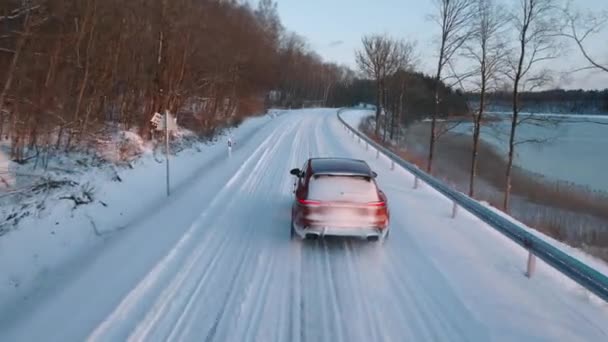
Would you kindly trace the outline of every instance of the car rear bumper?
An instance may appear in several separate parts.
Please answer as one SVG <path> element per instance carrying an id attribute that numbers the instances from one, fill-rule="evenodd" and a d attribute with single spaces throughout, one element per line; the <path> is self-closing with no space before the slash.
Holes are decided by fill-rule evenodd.
<path id="1" fill-rule="evenodd" d="M 300 238 L 319 237 L 321 238 L 327 236 L 347 237 L 374 238 L 383 238 L 388 230 L 388 228 L 370 227 L 342 227 L 320 226 L 300 226 L 294 224 L 294 231 Z"/>

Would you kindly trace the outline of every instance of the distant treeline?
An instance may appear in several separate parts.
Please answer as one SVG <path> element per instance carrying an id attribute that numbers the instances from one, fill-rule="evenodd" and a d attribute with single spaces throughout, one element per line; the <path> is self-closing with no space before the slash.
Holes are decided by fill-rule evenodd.
<path id="1" fill-rule="evenodd" d="M 574 114 L 578 113 L 583 114 L 608 114 L 608 89 L 602 90 L 567 90 L 557 89 L 537 92 L 526 92 L 521 94 L 521 111 L 534 112 Z M 506 92 L 497 92 L 488 94 L 489 100 L 488 111 L 511 111 L 512 93 Z M 479 94 L 470 93 L 466 95 L 470 103 L 477 103 L 479 98 Z"/>
<path id="2" fill-rule="evenodd" d="M 435 103 L 433 92 L 435 81 L 432 77 L 418 72 L 408 72 L 400 71 L 386 79 L 386 110 L 390 112 L 400 112 L 400 121 L 405 124 L 429 117 L 433 110 Z M 336 107 L 347 106 L 360 103 L 369 103 L 376 104 L 376 86 L 373 80 L 355 78 L 349 82 L 338 84 L 331 90 L 327 105 Z M 440 113 L 442 117 L 467 114 L 468 110 L 466 95 L 458 90 L 454 90 L 441 82 L 440 89 Z"/>

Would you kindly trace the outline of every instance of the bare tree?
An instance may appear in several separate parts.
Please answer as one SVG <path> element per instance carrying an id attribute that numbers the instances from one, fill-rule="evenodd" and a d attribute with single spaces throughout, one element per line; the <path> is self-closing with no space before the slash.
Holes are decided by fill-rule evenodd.
<path id="1" fill-rule="evenodd" d="M 500 73 L 504 68 L 506 49 L 503 39 L 503 28 L 507 22 L 504 14 L 504 9 L 500 7 L 492 0 L 475 0 L 474 18 L 471 22 L 471 39 L 465 46 L 464 56 L 473 62 L 474 86 L 479 95 L 479 102 L 477 110 L 472 112 L 473 116 L 473 138 L 469 188 L 469 196 L 474 197 L 475 181 L 477 171 L 478 151 L 481 129 L 486 103 L 486 95 L 495 85 Z"/>
<path id="2" fill-rule="evenodd" d="M 547 83 L 551 77 L 546 69 L 535 72 L 534 68 L 538 63 L 555 58 L 556 49 L 555 40 L 555 0 L 519 0 L 519 3 L 511 15 L 511 20 L 514 30 L 517 35 L 515 53 L 508 59 L 506 76 L 513 82 L 511 130 L 510 128 L 509 147 L 505 181 L 503 208 L 505 212 L 509 212 L 509 204 L 511 189 L 511 175 L 516 146 L 522 142 L 516 142 L 516 132 L 519 125 L 531 117 L 520 121 L 520 92 L 526 90 L 531 91 Z"/>
<path id="3" fill-rule="evenodd" d="M 402 118 L 404 114 L 407 87 L 410 76 L 416 69 L 418 62 L 418 57 L 416 51 L 417 42 L 413 41 L 399 41 L 397 47 L 399 58 L 399 67 L 393 74 L 389 75 L 388 79 L 385 83 L 385 87 L 389 93 L 385 96 L 386 100 L 385 105 L 390 116 L 390 121 L 387 117 L 385 124 L 389 128 L 384 130 L 385 136 L 388 130 L 391 141 L 395 135 L 395 130 L 399 129 Z"/>
<path id="4" fill-rule="evenodd" d="M 387 77 L 397 71 L 403 62 L 405 44 L 399 41 L 391 39 L 385 35 L 372 35 L 362 37 L 363 50 L 356 51 L 356 61 L 359 68 L 364 75 L 375 80 L 376 84 L 376 98 L 377 102 L 376 111 L 376 119 L 375 136 L 379 137 L 380 121 L 380 117 L 383 107 L 385 95 L 385 82 Z"/>
<path id="5" fill-rule="evenodd" d="M 444 71 L 450 64 L 458 51 L 459 51 L 470 36 L 469 24 L 473 17 L 473 6 L 474 2 L 471 0 L 434 0 L 436 7 L 437 13 L 431 16 L 432 20 L 440 27 L 440 31 L 438 58 L 435 79 L 434 98 L 435 96 L 435 109 L 432 113 L 431 120 L 431 128 L 427 166 L 427 172 L 432 172 L 432 166 L 434 155 L 436 140 L 438 139 L 437 124 L 437 119 L 440 114 L 440 87 L 444 77 Z"/>
<path id="6" fill-rule="evenodd" d="M 563 10 L 564 20 L 560 35 L 570 39 L 575 43 L 577 48 L 589 64 L 576 70 L 576 71 L 592 69 L 608 72 L 608 56 L 602 61 L 597 57 L 592 55 L 588 48 L 587 40 L 591 37 L 600 34 L 608 25 L 608 11 L 598 14 L 593 14 L 589 13 L 585 14 L 568 7 Z"/>

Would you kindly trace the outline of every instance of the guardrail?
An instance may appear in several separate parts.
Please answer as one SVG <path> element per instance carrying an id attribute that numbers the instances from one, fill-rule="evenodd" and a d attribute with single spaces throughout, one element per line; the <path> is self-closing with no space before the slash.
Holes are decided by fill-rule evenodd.
<path id="1" fill-rule="evenodd" d="M 608 302 L 608 277 L 543 240 L 530 233 L 524 228 L 481 204 L 463 193 L 453 190 L 441 181 L 421 170 L 415 165 L 403 159 L 391 151 L 377 143 L 351 126 L 341 117 L 341 113 L 349 108 L 340 109 L 337 115 L 340 122 L 354 134 L 378 151 L 383 154 L 393 162 L 401 166 L 413 174 L 416 178 L 416 186 L 419 178 L 440 193 L 454 202 L 452 216 L 456 215 L 457 206 L 462 207 L 486 223 L 529 251 L 527 276 L 531 276 L 534 268 L 536 256 L 603 300 Z"/>

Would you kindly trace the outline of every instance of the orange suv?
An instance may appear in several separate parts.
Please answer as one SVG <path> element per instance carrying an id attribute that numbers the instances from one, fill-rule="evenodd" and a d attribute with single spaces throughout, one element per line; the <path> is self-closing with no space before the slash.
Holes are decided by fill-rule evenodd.
<path id="1" fill-rule="evenodd" d="M 296 177 L 294 185 L 295 200 L 292 207 L 292 215 L 291 234 L 292 238 L 315 238 L 327 236 L 346 236 L 361 237 L 375 241 L 382 240 L 387 237 L 389 229 L 389 210 L 386 196 L 379 188 L 375 180 L 377 176 L 365 161 L 345 158 L 310 158 L 301 169 L 293 169 L 289 172 Z"/>

